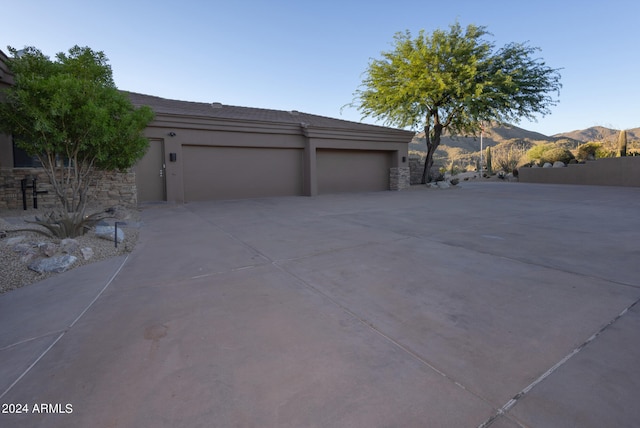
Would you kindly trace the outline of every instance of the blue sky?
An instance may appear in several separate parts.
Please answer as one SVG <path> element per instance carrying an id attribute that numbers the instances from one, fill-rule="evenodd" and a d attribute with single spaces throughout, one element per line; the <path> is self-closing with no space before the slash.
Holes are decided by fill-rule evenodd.
<path id="1" fill-rule="evenodd" d="M 619 129 L 640 127 L 640 66 L 638 21 L 640 4 L 637 0 L 579 1 L 565 0 L 526 2 L 494 0 L 409 1 L 346 0 L 196 1 L 119 1 L 22 0 L 5 3 L 0 31 L 0 48 L 34 46 L 51 56 L 76 44 L 104 51 L 110 60 L 117 86 L 121 89 L 175 99 L 287 110 L 295 110 L 360 122 L 361 114 L 353 108 L 340 109 L 351 101 L 370 59 L 389 49 L 395 32 L 444 29 L 457 20 L 462 25 L 486 25 L 498 47 L 511 42 L 525 42 L 541 48 L 539 55 L 552 68 L 563 68 L 560 102 L 549 115 L 534 122 L 522 121 L 518 126 L 548 135 L 599 125 Z"/>

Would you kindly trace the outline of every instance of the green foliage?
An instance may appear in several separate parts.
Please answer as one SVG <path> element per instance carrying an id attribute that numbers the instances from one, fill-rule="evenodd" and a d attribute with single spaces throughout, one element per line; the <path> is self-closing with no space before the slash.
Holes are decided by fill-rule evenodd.
<path id="1" fill-rule="evenodd" d="M 574 155 L 567 149 L 556 145 L 552 143 L 540 144 L 527 151 L 526 155 L 529 160 L 541 165 L 545 163 L 553 163 L 557 161 L 567 163 L 572 159 L 574 159 Z"/>
<path id="2" fill-rule="evenodd" d="M 588 142 L 578 146 L 577 151 L 577 156 L 576 154 L 577 159 L 581 161 L 588 160 L 595 160 L 597 151 L 602 148 L 602 143 L 596 142 Z"/>
<path id="3" fill-rule="evenodd" d="M 518 122 L 522 117 L 531 119 L 540 114 L 544 116 L 556 102 L 549 94 L 557 91 L 561 88 L 559 70 L 547 67 L 544 62 L 532 55 L 539 50 L 525 44 L 511 43 L 499 49 L 484 38 L 489 35 L 485 27 L 470 25 L 465 29 L 455 22 L 448 31 L 437 30 L 429 35 L 423 31 L 414 39 L 409 31 L 395 34 L 394 50 L 381 53 L 382 59 L 371 60 L 360 89 L 355 92 L 354 103 L 364 116 L 383 120 L 386 124 L 399 127 L 424 128 L 427 146 L 426 174 L 433 162 L 433 155 L 439 144 L 442 133 L 445 127 L 451 135 L 477 135 L 483 123 L 494 122 Z"/>
<path id="4" fill-rule="evenodd" d="M 526 157 L 531 161 L 539 162 L 543 155 L 545 151 L 550 150 L 555 147 L 552 143 L 542 143 L 544 144 L 539 144 L 533 147 L 526 152 Z"/>
<path id="5" fill-rule="evenodd" d="M 619 134 L 618 139 L 618 154 L 617 152 L 618 157 L 625 157 L 627 154 L 627 135 L 626 131 L 622 130 Z"/>
<path id="6" fill-rule="evenodd" d="M 87 47 L 74 46 L 68 53 L 57 53 L 55 60 L 51 60 L 34 47 L 27 48 L 19 54 L 14 48 L 8 50 L 14 55 L 7 63 L 14 76 L 15 85 L 5 90 L 5 102 L 0 104 L 0 131 L 13 135 L 17 145 L 31 155 L 37 156 L 45 168 L 62 208 L 62 215 L 72 219 L 71 212 L 83 218 L 89 183 L 95 169 L 114 170 L 124 170 L 130 167 L 143 156 L 149 144 L 141 133 L 153 117 L 153 112 L 147 107 L 136 109 L 124 94 L 117 89 L 113 81 L 111 69 L 104 53 L 94 51 Z"/>
<path id="7" fill-rule="evenodd" d="M 596 150 L 596 159 L 601 158 L 611 158 L 616 156 L 616 154 L 615 150 L 608 148 L 603 145 Z"/>
<path id="8" fill-rule="evenodd" d="M 567 164 L 570 160 L 574 159 L 574 155 L 568 149 L 559 147 L 554 148 L 545 152 L 543 158 L 541 159 L 542 163 L 548 162 L 553 164 L 554 162 L 559 161 Z"/>

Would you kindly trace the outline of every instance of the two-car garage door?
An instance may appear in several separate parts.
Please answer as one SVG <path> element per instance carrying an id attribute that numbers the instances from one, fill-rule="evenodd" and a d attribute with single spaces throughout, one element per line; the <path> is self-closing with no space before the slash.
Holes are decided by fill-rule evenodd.
<path id="1" fill-rule="evenodd" d="M 182 149 L 184 197 L 186 201 L 192 201 L 302 195 L 305 176 L 303 150 L 295 148 L 236 147 L 183 145 Z M 389 169 L 391 165 L 391 152 L 385 151 L 317 149 L 316 156 L 318 193 L 322 194 L 346 192 L 378 191 L 389 189 Z"/>

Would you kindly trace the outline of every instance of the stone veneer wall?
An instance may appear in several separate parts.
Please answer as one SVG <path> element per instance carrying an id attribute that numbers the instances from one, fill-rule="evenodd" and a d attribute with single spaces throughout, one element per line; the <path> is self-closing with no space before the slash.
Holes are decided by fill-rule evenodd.
<path id="1" fill-rule="evenodd" d="M 413 185 L 417 184 L 421 184 L 423 171 L 424 171 L 425 156 L 415 155 L 409 155 L 410 180 L 410 184 Z"/>
<path id="2" fill-rule="evenodd" d="M 408 189 L 410 186 L 410 167 L 400 167 L 396 168 L 390 168 L 390 190 L 398 191 Z"/>
<path id="3" fill-rule="evenodd" d="M 21 185 L 21 179 L 29 178 L 29 186 L 33 177 L 37 178 L 37 191 L 47 191 L 48 193 L 38 195 L 38 209 L 50 209 L 56 206 L 56 198 L 54 190 L 43 168 L 2 168 L 0 172 L 0 209 L 23 209 Z M 94 181 L 90 187 L 91 204 L 106 207 L 117 205 L 132 207 L 137 206 L 137 191 L 134 172 L 110 172 L 98 171 L 94 177 Z M 27 209 L 32 211 L 33 207 L 32 189 L 27 188 Z"/>

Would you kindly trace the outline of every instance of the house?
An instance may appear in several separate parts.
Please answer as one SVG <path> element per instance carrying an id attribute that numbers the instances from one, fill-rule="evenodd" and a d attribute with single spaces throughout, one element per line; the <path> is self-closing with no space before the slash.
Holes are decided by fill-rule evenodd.
<path id="1" fill-rule="evenodd" d="M 144 133 L 150 140 L 150 150 L 135 168 L 139 202 L 164 200 L 175 202 L 279 196 L 316 195 L 329 193 L 392 190 L 398 190 L 409 186 L 408 144 L 413 136 L 413 132 L 336 119 L 294 111 L 284 111 L 223 105 L 219 103 L 206 103 L 179 101 L 134 93 L 128 93 L 133 105 L 148 105 L 157 114 Z"/>
<path id="2" fill-rule="evenodd" d="M 148 152 L 135 166 L 135 188 L 130 174 L 111 174 L 109 187 L 97 185 L 96 194 L 105 204 L 162 201 L 181 203 L 194 201 L 282 196 L 312 196 L 329 193 L 392 190 L 400 190 L 409 187 L 408 145 L 414 132 L 314 115 L 296 111 L 285 111 L 173 100 L 125 91 L 135 106 L 147 105 L 155 111 L 155 117 L 144 132 L 150 143 Z M 46 187 L 46 176 L 38 171 L 38 163 L 14 145 L 11 136 L 0 134 L 0 207 L 18 207 L 20 181 L 25 177 L 35 177 Z M 7 57 L 0 50 L 0 88 L 12 85 L 12 77 L 5 64 Z M 118 186 L 118 180 L 125 180 L 122 186 Z"/>

